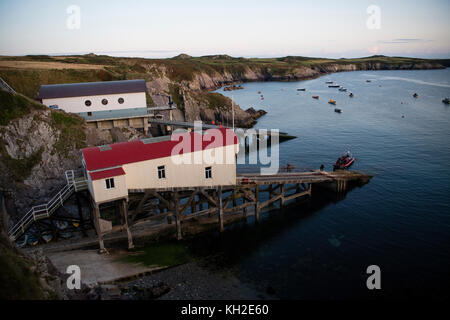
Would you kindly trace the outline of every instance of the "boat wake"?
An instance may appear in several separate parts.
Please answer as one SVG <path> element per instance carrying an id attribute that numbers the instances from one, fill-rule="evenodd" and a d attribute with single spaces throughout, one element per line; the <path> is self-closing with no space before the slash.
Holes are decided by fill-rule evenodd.
<path id="1" fill-rule="evenodd" d="M 385 76 L 387 77 L 381 77 L 378 79 L 383 80 L 390 80 L 405 81 L 414 83 L 419 84 L 434 86 L 441 87 L 450 88 L 450 84 L 437 83 L 433 82 L 429 82 L 421 80 L 407 78 L 399 77 Z"/>

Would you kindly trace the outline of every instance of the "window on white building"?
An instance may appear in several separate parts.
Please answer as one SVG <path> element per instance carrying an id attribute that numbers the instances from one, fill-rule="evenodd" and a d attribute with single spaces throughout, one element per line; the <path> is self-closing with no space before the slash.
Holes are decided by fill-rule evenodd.
<path id="1" fill-rule="evenodd" d="M 206 167 L 205 170 L 205 175 L 206 179 L 211 179 L 212 177 L 212 167 Z"/>
<path id="2" fill-rule="evenodd" d="M 90 100 L 86 100 L 85 103 L 85 105 L 89 107 L 90 105 L 91 107 L 91 103 L 92 104 Z"/>
<path id="3" fill-rule="evenodd" d="M 110 189 L 115 188 L 114 179 L 115 178 L 109 178 L 105 180 L 106 184 L 106 189 Z"/>
<path id="4" fill-rule="evenodd" d="M 106 99 L 102 99 L 102 103 L 103 105 L 107 105 L 108 104 L 108 100 Z"/>
<path id="5" fill-rule="evenodd" d="M 124 103 L 124 99 L 123 98 L 119 98 L 118 101 L 119 104 L 123 104 Z"/>
<path id="6" fill-rule="evenodd" d="M 161 179 L 165 179 L 165 166 L 158 166 L 158 178 Z"/>

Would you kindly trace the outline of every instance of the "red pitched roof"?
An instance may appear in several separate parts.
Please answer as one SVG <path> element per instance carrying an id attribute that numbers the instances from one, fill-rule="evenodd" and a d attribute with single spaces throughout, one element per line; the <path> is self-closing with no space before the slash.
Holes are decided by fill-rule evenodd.
<path id="1" fill-rule="evenodd" d="M 92 180 L 97 180 L 114 177 L 116 176 L 125 175 L 125 172 L 122 167 L 118 168 L 110 169 L 100 171 L 92 172 L 89 173 Z"/>
<path id="2" fill-rule="evenodd" d="M 190 140 L 190 152 L 208 149 L 223 146 L 237 144 L 239 143 L 238 138 L 231 129 L 221 128 L 219 129 L 210 129 L 205 132 L 202 140 L 202 135 L 194 132 L 173 135 L 171 140 L 156 142 L 145 144 L 140 140 L 121 143 L 111 144 L 109 150 L 101 151 L 99 147 L 93 147 L 82 149 L 82 153 L 86 164 L 86 169 L 89 171 L 120 166 L 124 164 L 132 163 L 161 158 L 167 157 L 171 156 L 173 148 L 180 143 L 186 141 Z M 193 145 L 196 138 L 202 143 Z M 175 154 L 182 154 L 188 150 L 182 150 Z M 215 138 L 220 135 L 220 138 Z"/>

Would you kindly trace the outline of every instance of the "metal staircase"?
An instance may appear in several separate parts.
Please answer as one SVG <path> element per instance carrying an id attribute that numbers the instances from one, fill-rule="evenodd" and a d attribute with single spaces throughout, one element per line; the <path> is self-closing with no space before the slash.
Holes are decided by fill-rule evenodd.
<path id="1" fill-rule="evenodd" d="M 76 192 L 87 189 L 87 182 L 84 178 L 76 178 L 73 169 L 65 172 L 67 184 L 51 199 L 46 203 L 32 207 L 13 227 L 9 229 L 8 234 L 11 241 L 15 241 L 36 221 L 50 217 L 70 196 Z"/>
<path id="2" fill-rule="evenodd" d="M 10 92 L 10 93 L 14 94 L 16 93 L 14 89 L 7 84 L 6 81 L 4 81 L 0 76 L 0 89 L 6 91 Z"/>

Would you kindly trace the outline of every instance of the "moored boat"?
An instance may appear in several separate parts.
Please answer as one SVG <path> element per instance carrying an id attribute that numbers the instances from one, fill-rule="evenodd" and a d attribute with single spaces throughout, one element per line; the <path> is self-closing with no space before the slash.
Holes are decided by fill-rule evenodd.
<path id="1" fill-rule="evenodd" d="M 339 158 L 337 160 L 333 167 L 334 170 L 343 169 L 347 169 L 354 163 L 355 159 L 351 154 L 349 151 L 343 155 Z"/>
<path id="2" fill-rule="evenodd" d="M 331 99 L 327 102 L 330 104 L 336 105 L 336 101 L 332 99 Z"/>
<path id="3" fill-rule="evenodd" d="M 327 87 L 332 88 L 339 88 L 342 86 L 338 85 L 330 85 Z"/>
<path id="4" fill-rule="evenodd" d="M 353 95 L 355 94 L 351 93 L 350 92 L 349 97 L 353 98 L 355 96 Z"/>
<path id="5" fill-rule="evenodd" d="M 55 222 L 56 226 L 59 230 L 63 230 L 67 228 L 68 226 L 68 222 L 66 221 L 59 220 Z"/>
<path id="6" fill-rule="evenodd" d="M 313 95 L 312 98 L 315 99 L 319 99 L 319 96 L 317 95 Z"/>
<path id="7" fill-rule="evenodd" d="M 333 81 L 326 81 L 326 84 L 333 84 Z"/>
<path id="8" fill-rule="evenodd" d="M 414 93 L 413 96 L 414 98 L 418 98 L 418 94 L 416 93 Z"/>
<path id="9" fill-rule="evenodd" d="M 342 113 L 342 110 L 338 108 L 336 108 L 333 110 L 337 113 Z"/>
<path id="10" fill-rule="evenodd" d="M 345 92 L 348 90 L 345 88 L 340 88 L 339 91 Z"/>
<path id="11" fill-rule="evenodd" d="M 445 104 L 450 104 L 450 99 L 448 98 L 446 98 L 441 101 Z"/>
<path id="12" fill-rule="evenodd" d="M 297 91 L 306 91 L 306 89 L 304 88 L 298 88 Z"/>
<path id="13" fill-rule="evenodd" d="M 53 235 L 51 231 L 46 231 L 48 232 L 44 232 L 42 235 L 42 239 L 47 243 L 48 243 L 53 239 Z"/>

